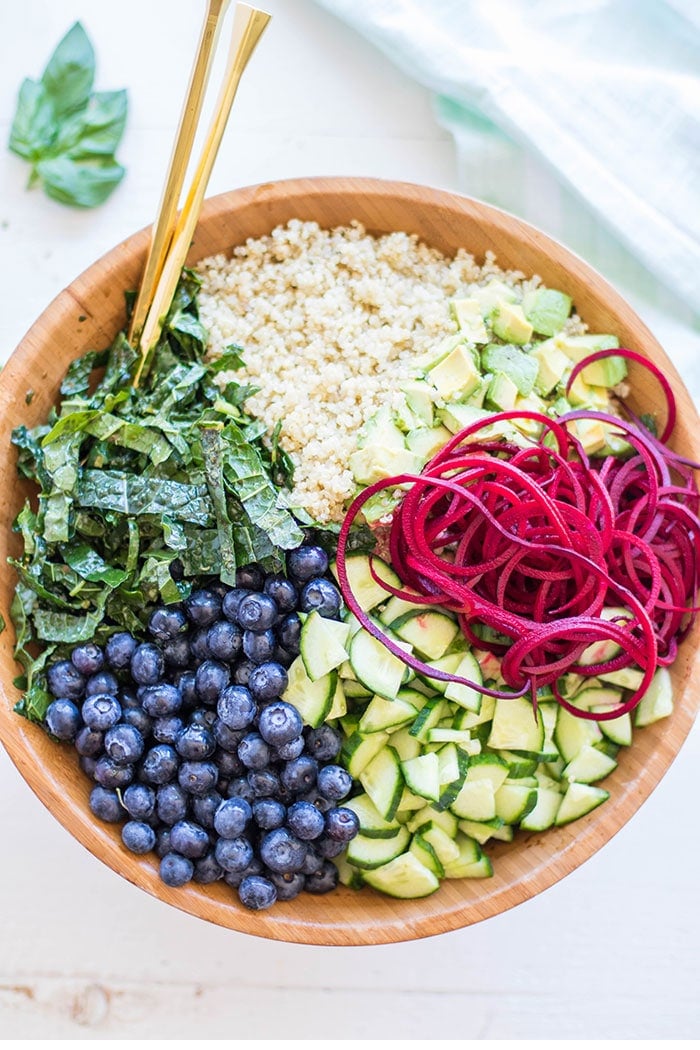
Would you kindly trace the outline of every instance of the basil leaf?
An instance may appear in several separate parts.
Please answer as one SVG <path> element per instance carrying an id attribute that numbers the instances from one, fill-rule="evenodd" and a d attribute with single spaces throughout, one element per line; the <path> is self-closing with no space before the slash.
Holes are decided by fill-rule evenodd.
<path id="1" fill-rule="evenodd" d="M 52 101 L 57 118 L 72 113 L 86 105 L 92 88 L 95 71 L 95 58 L 92 46 L 80 22 L 76 22 L 59 43 L 48 63 L 41 78 L 42 83 Z"/>
<path id="2" fill-rule="evenodd" d="M 119 91 L 96 93 L 91 96 L 84 110 L 71 116 L 60 128 L 55 144 L 55 149 L 76 160 L 98 156 L 112 157 L 121 139 L 125 128 L 127 113 L 127 99 L 126 90 Z"/>
<path id="3" fill-rule="evenodd" d="M 126 170 L 112 158 L 75 160 L 68 156 L 61 156 L 37 162 L 36 171 L 42 182 L 48 196 L 64 204 L 87 208 L 96 206 L 104 202 L 123 178 Z"/>
<path id="4" fill-rule="evenodd" d="M 50 148 L 56 136 L 58 128 L 53 106 L 44 86 L 40 83 L 27 78 L 23 81 L 19 93 L 16 111 L 10 133 L 9 148 L 12 152 L 29 161 L 34 161 Z"/>

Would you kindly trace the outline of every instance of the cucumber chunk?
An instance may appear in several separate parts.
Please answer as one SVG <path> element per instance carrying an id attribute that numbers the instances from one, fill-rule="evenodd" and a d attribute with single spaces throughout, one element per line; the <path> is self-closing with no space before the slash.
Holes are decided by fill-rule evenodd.
<path id="1" fill-rule="evenodd" d="M 488 746 L 496 751 L 502 749 L 537 753 L 541 752 L 544 741 L 544 728 L 541 712 L 535 713 L 531 701 L 523 697 L 496 700 L 495 709 L 488 739 Z"/>
<path id="2" fill-rule="evenodd" d="M 534 831 L 540 831 L 545 830 L 553 826 L 562 801 L 562 796 L 559 791 L 540 786 L 537 790 L 537 798 L 534 808 L 520 820 L 520 827 L 525 830 Z"/>
<path id="3" fill-rule="evenodd" d="M 389 738 L 389 733 L 381 732 L 363 735 L 355 731 L 344 742 L 341 749 L 341 760 L 345 767 L 354 779 L 358 779 L 365 768 L 385 746 Z"/>
<path id="4" fill-rule="evenodd" d="M 508 824 L 514 824 L 519 822 L 534 809 L 537 802 L 537 788 L 508 784 L 504 784 L 495 792 L 496 815 Z"/>
<path id="5" fill-rule="evenodd" d="M 386 730 L 396 729 L 413 721 L 418 713 L 417 709 L 411 704 L 397 697 L 392 701 L 376 694 L 365 709 L 360 719 L 358 729 L 363 734 Z"/>
<path id="6" fill-rule="evenodd" d="M 609 793 L 604 789 L 591 785 L 572 782 L 563 797 L 555 818 L 555 825 L 561 826 L 584 816 L 609 798 Z"/>
<path id="7" fill-rule="evenodd" d="M 337 671 L 332 671 L 315 680 L 310 679 L 302 658 L 298 656 L 288 668 L 288 683 L 282 698 L 297 708 L 305 724 L 314 728 L 320 726 L 328 716 L 333 703 L 337 682 Z"/>
<path id="8" fill-rule="evenodd" d="M 407 786 L 413 793 L 436 803 L 440 797 L 439 756 L 434 752 L 428 752 L 413 758 L 401 762 L 401 766 Z"/>
<path id="9" fill-rule="evenodd" d="M 439 878 L 445 877 L 445 871 L 444 867 L 431 843 L 426 840 L 421 833 L 417 833 L 412 836 L 409 848 L 409 852 L 413 854 L 419 861 Z"/>
<path id="10" fill-rule="evenodd" d="M 480 712 L 483 700 L 483 694 L 472 687 L 456 682 L 449 682 L 444 691 L 445 698 L 476 714 Z M 482 672 L 479 663 L 471 652 L 464 652 L 455 672 L 456 675 L 474 682 L 479 685 L 483 684 Z"/>
<path id="11" fill-rule="evenodd" d="M 673 710 L 673 691 L 671 677 L 667 668 L 661 667 L 656 672 L 649 687 L 634 711 L 634 726 L 639 727 L 648 725 L 671 714 Z"/>
<path id="12" fill-rule="evenodd" d="M 387 820 L 392 820 L 399 806 L 404 788 L 405 781 L 400 760 L 394 748 L 387 746 L 381 749 L 362 770 L 359 775 L 359 780 L 381 815 Z"/>
<path id="13" fill-rule="evenodd" d="M 408 846 L 411 838 L 410 833 L 405 827 L 400 827 L 396 835 L 389 838 L 374 838 L 365 836 L 360 832 L 349 843 L 346 853 L 346 857 L 349 863 L 364 870 L 375 869 L 387 863 L 404 852 Z"/>
<path id="14" fill-rule="evenodd" d="M 564 768 L 562 772 L 562 779 L 586 784 L 590 784 L 602 779 L 617 767 L 615 759 L 609 756 L 594 746 L 587 744 L 579 752 Z"/>
<path id="15" fill-rule="evenodd" d="M 387 599 L 389 593 L 374 577 L 373 573 L 382 580 L 397 588 L 401 586 L 401 581 L 392 568 L 383 560 L 375 556 L 370 560 L 369 556 L 362 554 L 356 554 L 348 557 L 345 562 L 348 580 L 351 590 L 358 604 L 363 611 L 369 611 Z M 333 574 L 337 578 L 337 567 L 334 561 L 330 567 Z"/>
<path id="16" fill-rule="evenodd" d="M 406 852 L 381 867 L 365 872 L 364 877 L 365 882 L 377 890 L 395 898 L 410 899 L 426 897 L 439 889 L 440 883 L 438 877 L 412 853 Z"/>
<path id="17" fill-rule="evenodd" d="M 364 630 L 360 630 L 351 639 L 349 651 L 349 659 L 353 670 L 358 680 L 374 693 L 391 700 L 396 696 L 403 682 L 406 666 L 402 660 L 394 655 L 377 639 Z M 408 648 L 407 643 L 401 643 Z"/>
<path id="18" fill-rule="evenodd" d="M 346 646 L 350 631 L 349 625 L 345 622 L 328 619 L 314 610 L 308 615 L 303 624 L 300 639 L 300 653 L 308 676 L 313 682 L 339 667 L 349 658 Z"/>
<path id="19" fill-rule="evenodd" d="M 343 801 L 343 806 L 355 812 L 360 822 L 360 831 L 366 838 L 394 838 L 400 829 L 399 823 L 386 820 L 379 812 L 369 796 L 365 793 Z"/>
<path id="20" fill-rule="evenodd" d="M 390 628 L 398 637 L 410 644 L 423 659 L 432 660 L 443 656 L 459 632 L 459 626 L 452 617 L 440 612 L 419 609 L 405 614 L 393 623 Z"/>

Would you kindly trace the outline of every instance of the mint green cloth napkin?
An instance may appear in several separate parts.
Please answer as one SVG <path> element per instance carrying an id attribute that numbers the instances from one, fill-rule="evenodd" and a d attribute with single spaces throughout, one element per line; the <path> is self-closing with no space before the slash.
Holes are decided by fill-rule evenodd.
<path id="1" fill-rule="evenodd" d="M 700 393 L 700 101 L 700 3 L 696 0 L 317 0 L 376 45 L 397 66 L 435 93 L 437 118 L 455 135 L 461 190 L 526 218 L 573 249 L 623 290 L 657 331 L 669 318 L 673 357 Z"/>

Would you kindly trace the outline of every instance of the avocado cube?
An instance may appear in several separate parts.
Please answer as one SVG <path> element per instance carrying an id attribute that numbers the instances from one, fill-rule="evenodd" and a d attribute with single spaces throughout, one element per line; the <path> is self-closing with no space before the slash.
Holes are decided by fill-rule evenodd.
<path id="1" fill-rule="evenodd" d="M 370 485 L 377 481 L 402 473 L 417 474 L 422 469 L 423 463 L 417 455 L 404 447 L 400 449 L 390 448 L 379 445 L 367 445 L 350 455 L 348 463 L 350 469 L 356 482 L 361 485 Z"/>
<path id="2" fill-rule="evenodd" d="M 479 304 L 482 316 L 485 320 L 490 315 L 495 305 L 499 302 L 512 303 L 517 301 L 517 296 L 513 288 L 498 279 L 492 279 L 484 285 L 472 285 L 469 290 L 470 296 L 476 299 Z"/>
<path id="3" fill-rule="evenodd" d="M 456 396 L 465 397 L 469 396 L 479 385 L 481 377 L 476 365 L 471 351 L 465 343 L 460 343 L 451 352 L 429 371 L 429 380 L 435 387 L 440 397 L 446 401 Z"/>
<path id="4" fill-rule="evenodd" d="M 490 325 L 495 335 L 506 342 L 522 345 L 530 342 L 533 334 L 533 326 L 526 318 L 522 307 L 518 304 L 501 301 L 497 302 L 489 316 Z"/>
<path id="5" fill-rule="evenodd" d="M 604 426 L 600 420 L 592 419 L 579 419 L 573 421 L 575 435 L 581 443 L 582 448 L 586 454 L 591 455 L 606 448 L 608 435 Z"/>
<path id="6" fill-rule="evenodd" d="M 421 424 L 429 427 L 433 425 L 434 417 L 434 389 L 422 379 L 416 379 L 405 382 L 401 388 L 410 409 Z"/>
<path id="7" fill-rule="evenodd" d="M 421 458 L 424 463 L 431 459 L 449 440 L 453 436 L 445 426 L 440 425 L 436 427 L 422 427 L 411 430 L 406 436 L 406 445 L 409 450 Z"/>
<path id="8" fill-rule="evenodd" d="M 508 411 L 514 409 L 518 393 L 518 388 L 516 384 L 506 372 L 496 372 L 493 377 L 489 386 L 487 396 L 487 400 L 497 408 L 502 411 Z"/>
<path id="9" fill-rule="evenodd" d="M 457 433 L 481 419 L 487 418 L 491 413 L 472 405 L 459 402 L 453 402 L 438 410 L 438 414 L 445 427 L 453 434 Z"/>
<path id="10" fill-rule="evenodd" d="M 571 311 L 572 303 L 571 297 L 560 291 L 546 288 L 539 288 L 527 293 L 524 297 L 522 305 L 525 316 L 538 334 L 549 336 L 553 336 L 562 329 Z"/>
<path id="11" fill-rule="evenodd" d="M 616 336 L 605 334 L 589 334 L 578 336 L 556 336 L 556 346 L 575 362 L 579 362 L 597 351 L 619 347 L 619 341 Z M 593 385 L 609 387 L 614 386 L 627 377 L 627 366 L 624 357 L 611 356 L 594 362 L 584 368 L 581 374 L 586 382 Z"/>
<path id="12" fill-rule="evenodd" d="M 469 297 L 451 300 L 450 307 L 453 316 L 460 330 L 469 341 L 478 344 L 484 344 L 490 340 L 482 316 L 480 302 L 474 297 Z"/>
<path id="13" fill-rule="evenodd" d="M 536 359 L 514 346 L 491 343 L 482 351 L 481 360 L 482 369 L 486 372 L 493 373 L 502 372 L 506 374 L 516 386 L 519 394 L 527 396 L 532 392 L 538 373 L 539 367 Z"/>
<path id="14" fill-rule="evenodd" d="M 534 385 L 535 391 L 542 396 L 547 396 L 562 380 L 567 371 L 571 369 L 571 361 L 556 345 L 554 340 L 550 338 L 536 345 L 530 353 L 531 357 L 538 362 L 538 370 Z"/>
<path id="15" fill-rule="evenodd" d="M 544 401 L 533 392 L 527 397 L 518 396 L 514 408 L 518 410 L 533 412 L 545 415 L 547 414 L 547 407 Z M 538 421 L 527 418 L 515 418 L 512 422 L 514 427 L 527 437 L 534 438 L 539 438 L 543 426 Z"/>
<path id="16" fill-rule="evenodd" d="M 405 446 L 404 435 L 394 421 L 391 411 L 388 406 L 383 406 L 368 419 L 361 428 L 358 435 L 358 447 L 362 448 L 368 445 L 375 445 L 390 449 L 402 450 Z"/>

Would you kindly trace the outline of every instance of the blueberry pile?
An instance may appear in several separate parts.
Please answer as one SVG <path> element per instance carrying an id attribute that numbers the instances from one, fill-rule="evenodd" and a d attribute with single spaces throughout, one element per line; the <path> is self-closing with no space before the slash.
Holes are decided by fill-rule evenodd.
<path id="1" fill-rule="evenodd" d="M 223 880 L 237 891 L 241 904 L 256 911 L 296 897 L 301 891 L 323 894 L 336 887 L 339 873 L 333 861 L 359 829 L 356 813 L 340 804 L 351 792 L 352 778 L 337 760 L 342 738 L 333 726 L 305 727 L 297 709 L 281 698 L 287 684 L 287 668 L 298 654 L 301 628 L 300 610 L 338 619 L 341 608 L 340 592 L 326 575 L 329 561 L 323 549 L 307 544 L 287 553 L 287 574 L 267 574 L 255 563 L 238 570 L 235 588 L 214 580 L 194 590 L 182 604 L 157 607 L 149 617 L 146 640 L 117 629 L 102 646 L 90 641 L 74 647 L 69 657 L 47 667 L 47 683 L 53 699 L 46 713 L 46 728 L 56 739 L 73 742 L 82 768 L 94 781 L 89 803 L 92 813 L 101 820 L 120 824 L 124 846 L 137 855 L 155 851 L 160 860 L 160 877 L 169 887 Z"/>

